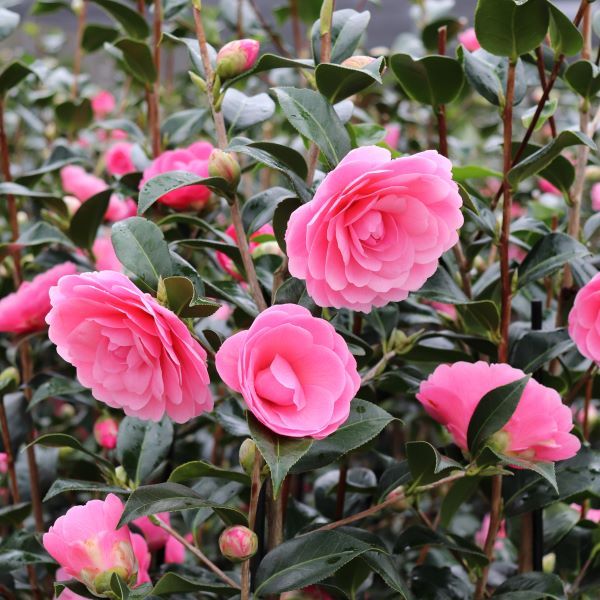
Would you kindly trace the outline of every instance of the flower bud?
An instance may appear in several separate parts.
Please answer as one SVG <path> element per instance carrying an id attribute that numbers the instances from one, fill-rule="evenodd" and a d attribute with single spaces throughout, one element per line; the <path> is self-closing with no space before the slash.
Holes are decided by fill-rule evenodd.
<path id="1" fill-rule="evenodd" d="M 224 557 L 233 562 L 239 562 L 244 561 L 250 558 L 257 552 L 258 546 L 258 539 L 255 533 L 245 526 L 238 525 L 227 528 L 223 531 L 219 538 L 219 547 Z"/>
<path id="2" fill-rule="evenodd" d="M 404 486 L 399 486 L 387 494 L 386 501 L 396 499 L 394 503 L 390 505 L 390 508 L 397 511 L 403 511 L 407 509 L 410 505 L 410 501 L 405 495 L 405 490 Z"/>
<path id="3" fill-rule="evenodd" d="M 208 172 L 211 177 L 220 177 L 224 179 L 230 184 L 233 189 L 237 188 L 241 176 L 241 172 L 239 164 L 232 154 L 223 151 L 219 149 L 214 149 L 210 155 L 208 163 Z"/>
<path id="4" fill-rule="evenodd" d="M 20 383 L 20 376 L 18 370 L 13 367 L 9 367 L 0 372 L 0 392 L 3 394 L 15 390 L 19 387 Z"/>
<path id="5" fill-rule="evenodd" d="M 247 438 L 242 444 L 239 450 L 239 462 L 245 472 L 249 476 L 253 475 L 252 474 L 255 460 L 256 446 L 255 442 L 251 438 Z"/>
<path id="6" fill-rule="evenodd" d="M 344 60 L 341 64 L 341 66 L 351 68 L 358 69 L 362 69 L 372 63 L 376 61 L 376 59 L 372 57 L 361 55 L 355 55 L 357 56 L 352 56 Z"/>
<path id="7" fill-rule="evenodd" d="M 0 474 L 5 474 L 8 470 L 8 456 L 5 452 L 0 452 Z"/>
<path id="8" fill-rule="evenodd" d="M 113 449 L 116 447 L 118 430 L 118 424 L 116 420 L 111 417 L 103 417 L 95 421 L 93 429 L 94 438 L 95 438 L 100 447 L 107 449 Z"/>
<path id="9" fill-rule="evenodd" d="M 217 55 L 217 63 L 216 72 L 223 80 L 235 77 L 251 69 L 254 65 L 258 57 L 260 46 L 258 41 L 250 39 L 234 40 L 226 44 L 221 48 Z"/>
<path id="10" fill-rule="evenodd" d="M 206 81 L 200 76 L 195 73 L 191 71 L 188 71 L 188 74 L 192 82 L 202 93 L 206 93 L 207 89 Z"/>

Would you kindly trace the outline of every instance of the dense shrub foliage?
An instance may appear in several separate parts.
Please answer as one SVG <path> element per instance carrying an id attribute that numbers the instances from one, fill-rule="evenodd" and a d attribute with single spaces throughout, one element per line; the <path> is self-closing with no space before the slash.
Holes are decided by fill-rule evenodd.
<path id="1" fill-rule="evenodd" d="M 600 122 L 600 14 L 593 0 L 581 0 L 572 15 L 550 0 L 478 0 L 474 14 L 460 15 L 452 0 L 358 1 L 353 8 L 333 0 L 289 0 L 267 13 L 253 0 L 222 0 L 218 6 L 175 0 L 36 0 L 26 17 L 0 7 L 0 473 L 0 596 L 12 598 L 155 598 L 410 599 L 591 599 L 600 597 L 600 467 L 599 440 L 600 282 L 595 255 L 600 225 L 600 167 L 594 138 Z M 370 11 L 382 11 L 391 20 L 409 12 L 414 25 L 385 49 L 369 31 Z M 74 54 L 58 53 L 57 34 L 40 25 L 49 12 L 76 30 Z"/>

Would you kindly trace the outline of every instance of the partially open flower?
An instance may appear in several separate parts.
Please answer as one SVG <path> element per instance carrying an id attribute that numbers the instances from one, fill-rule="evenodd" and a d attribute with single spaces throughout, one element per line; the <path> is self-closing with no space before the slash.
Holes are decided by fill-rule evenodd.
<path id="1" fill-rule="evenodd" d="M 234 40 L 226 44 L 221 48 L 217 55 L 217 64 L 216 73 L 223 79 L 227 79 L 235 77 L 249 70 L 253 67 L 257 60 L 260 48 L 260 42 L 250 39 Z"/>
<path id="2" fill-rule="evenodd" d="M 226 529 L 222 532 L 219 538 L 219 547 L 224 557 L 233 562 L 238 562 L 246 560 L 252 557 L 256 552 L 258 548 L 258 539 L 255 533 L 245 526 L 237 525 Z"/>

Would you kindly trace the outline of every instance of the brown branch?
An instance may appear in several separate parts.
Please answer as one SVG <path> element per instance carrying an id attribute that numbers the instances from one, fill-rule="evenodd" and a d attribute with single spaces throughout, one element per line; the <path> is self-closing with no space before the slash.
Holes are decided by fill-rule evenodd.
<path id="1" fill-rule="evenodd" d="M 301 57 L 303 50 L 304 40 L 303 40 L 301 24 L 298 9 L 298 0 L 290 0 L 290 12 L 292 27 L 295 53 L 297 57 Z"/>
<path id="2" fill-rule="evenodd" d="M 541 47 L 537 47 L 535 51 L 536 57 L 536 62 L 541 86 L 544 91 L 547 86 L 547 82 L 544 63 L 543 57 L 543 53 Z M 553 138 L 557 138 L 557 131 L 555 119 L 553 115 L 551 115 L 548 120 L 551 130 L 551 134 Z"/>
<path id="3" fill-rule="evenodd" d="M 78 95 L 78 79 L 80 75 L 82 59 L 82 43 L 86 20 L 87 12 L 87 0 L 83 0 L 77 14 L 77 26 L 76 39 L 74 53 L 73 71 L 72 96 L 75 100 Z"/>

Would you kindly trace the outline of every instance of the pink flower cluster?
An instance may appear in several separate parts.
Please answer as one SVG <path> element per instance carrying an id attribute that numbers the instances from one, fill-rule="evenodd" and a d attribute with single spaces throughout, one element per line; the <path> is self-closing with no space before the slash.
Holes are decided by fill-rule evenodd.
<path id="1" fill-rule="evenodd" d="M 148 420 L 159 421 L 166 412 L 175 422 L 184 422 L 212 408 L 213 404 L 210 392 L 205 350 L 193 338 L 183 322 L 173 313 L 161 305 L 151 295 L 142 293 L 123 273 L 110 271 L 64 276 L 50 292 L 52 308 L 46 318 L 49 328 L 49 338 L 56 346 L 60 356 L 76 367 L 79 381 L 91 389 L 95 398 L 114 408 L 122 408 L 126 414 Z"/>
<path id="2" fill-rule="evenodd" d="M 433 150 L 392 160 L 388 150 L 373 145 L 351 151 L 323 181 L 312 200 L 295 211 L 290 217 L 286 234 L 289 270 L 293 276 L 306 280 L 307 291 L 319 306 L 350 309 L 365 312 L 392 302 L 406 299 L 410 291 L 418 290 L 436 270 L 440 256 L 458 241 L 457 229 L 463 224 L 462 203 L 457 184 L 452 180 L 450 161 Z"/>
<path id="3" fill-rule="evenodd" d="M 517 407 L 509 421 L 496 436 L 501 451 L 508 455 L 534 461 L 559 461 L 575 456 L 581 445 L 579 439 L 570 433 L 573 426 L 571 411 L 562 402 L 558 392 L 531 379 L 527 384 Z M 480 361 L 475 363 L 459 362 L 449 365 L 440 365 L 421 385 L 417 397 L 431 417 L 446 427 L 457 445 L 467 451 L 467 434 L 469 422 L 481 398 L 491 390 L 524 377 L 524 373 L 506 364 L 490 364 Z M 468 384 L 457 387 L 457 382 L 468 382 Z"/>

